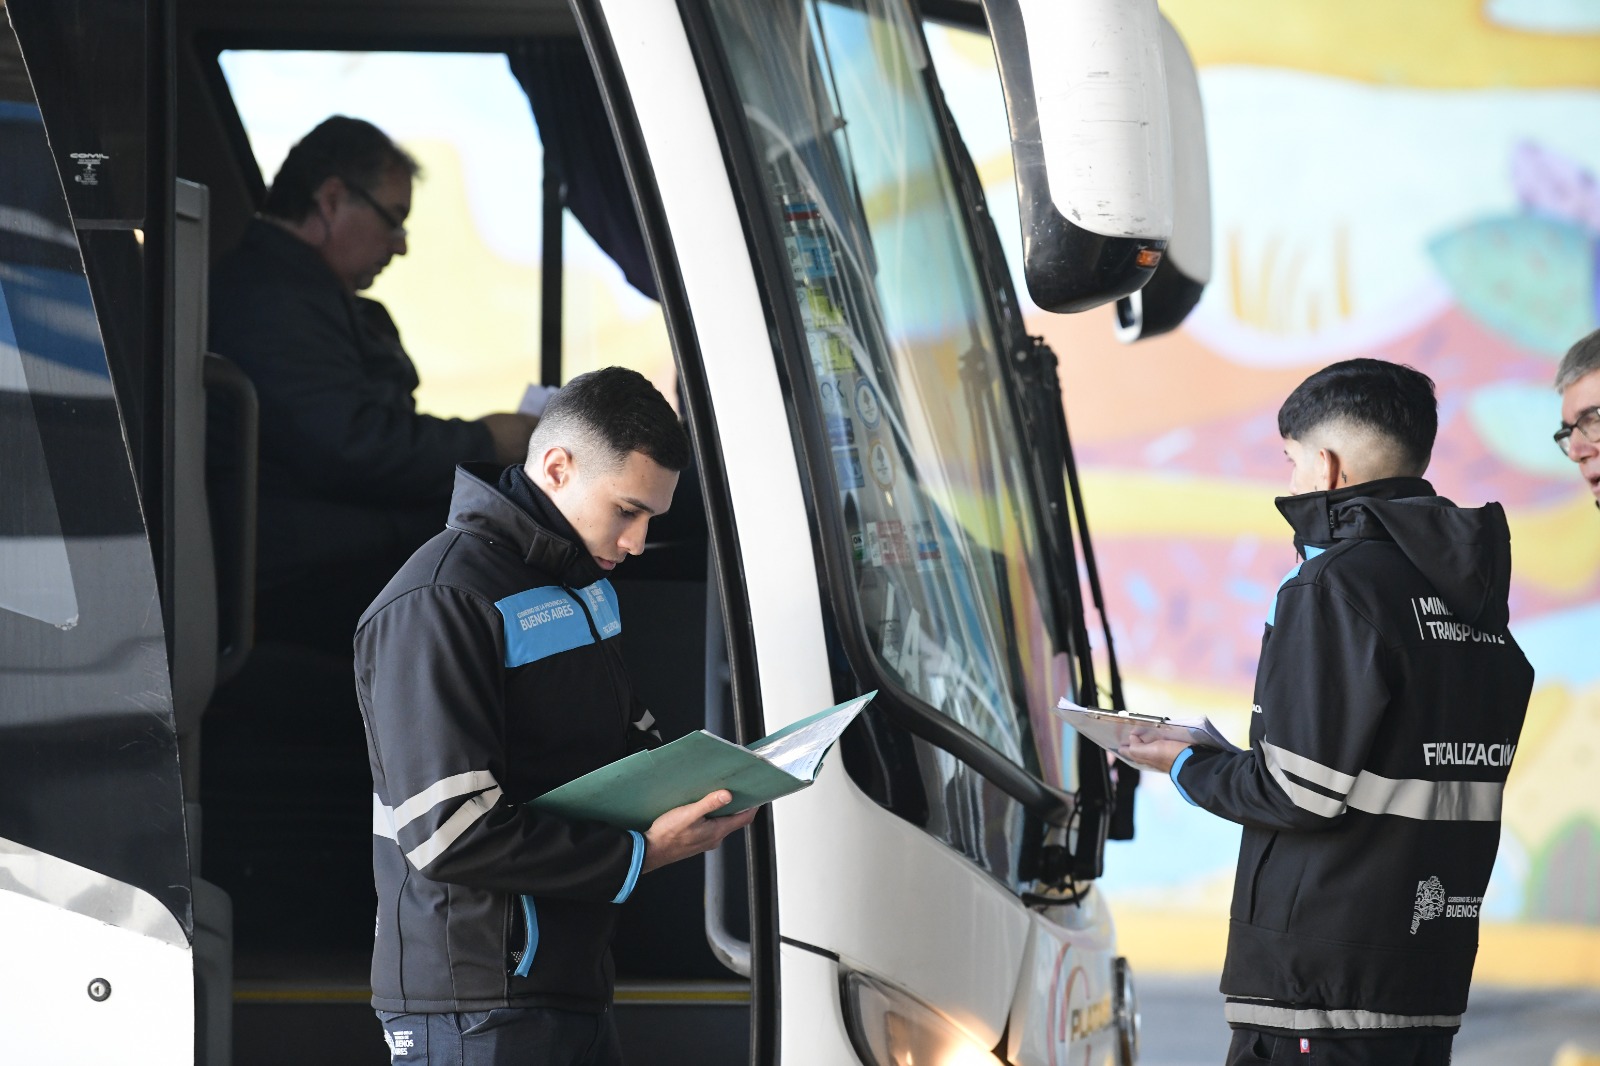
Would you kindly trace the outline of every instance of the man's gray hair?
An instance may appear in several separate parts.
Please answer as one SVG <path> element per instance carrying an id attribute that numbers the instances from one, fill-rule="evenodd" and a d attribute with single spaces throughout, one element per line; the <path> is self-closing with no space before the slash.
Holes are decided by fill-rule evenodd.
<path id="1" fill-rule="evenodd" d="M 1592 373 L 1600 370 L 1600 330 L 1596 330 L 1580 340 L 1570 348 L 1560 363 L 1554 384 L 1556 392 L 1563 392 L 1573 384 Z"/>

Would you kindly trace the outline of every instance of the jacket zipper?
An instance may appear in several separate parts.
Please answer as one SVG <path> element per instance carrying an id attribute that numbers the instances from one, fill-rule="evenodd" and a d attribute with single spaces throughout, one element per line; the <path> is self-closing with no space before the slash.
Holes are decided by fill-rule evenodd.
<path id="1" fill-rule="evenodd" d="M 584 614 L 594 640 L 602 655 L 609 658 L 613 657 L 605 646 L 605 642 L 599 633 L 585 598 L 579 591 L 567 586 L 561 586 L 580 607 Z M 628 709 L 617 687 L 617 672 L 622 668 L 618 662 L 614 668 L 607 671 L 607 677 L 620 714 L 624 738 L 629 724 Z"/>

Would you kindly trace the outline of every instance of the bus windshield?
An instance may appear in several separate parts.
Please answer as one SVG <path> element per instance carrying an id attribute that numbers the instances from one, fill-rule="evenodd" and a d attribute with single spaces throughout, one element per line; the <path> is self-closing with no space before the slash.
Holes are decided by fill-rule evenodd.
<path id="1" fill-rule="evenodd" d="M 1069 745 L 1046 711 L 1064 682 L 1064 665 L 1043 621 L 1041 550 L 1025 467 L 1025 447 L 1010 406 L 988 303 L 940 130 L 921 31 L 901 4 L 884 0 L 711 0 L 712 21 L 762 167 L 768 209 L 787 249 L 793 297 L 806 333 L 817 410 L 822 414 L 842 526 L 831 534 L 847 539 L 861 625 L 879 671 L 906 694 L 949 718 L 1049 783 L 1070 790 L 1075 782 Z"/>

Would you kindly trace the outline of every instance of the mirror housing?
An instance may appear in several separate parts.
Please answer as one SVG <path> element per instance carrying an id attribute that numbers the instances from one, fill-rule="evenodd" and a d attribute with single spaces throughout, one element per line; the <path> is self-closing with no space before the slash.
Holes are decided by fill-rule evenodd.
<path id="1" fill-rule="evenodd" d="M 1079 312 L 1137 291 L 1154 276 L 1173 231 L 1172 147 L 1160 15 L 1154 0 L 983 0 L 1006 102 L 1012 142 L 1024 252 L 1024 276 L 1031 299 L 1044 310 Z"/>
<path id="2" fill-rule="evenodd" d="M 1160 20 L 1172 145 L 1174 214 L 1172 231 L 1163 260 L 1142 289 L 1118 299 L 1116 335 L 1124 344 L 1165 333 L 1178 327 L 1197 304 L 1212 274 L 1213 241 L 1207 145 L 1202 104 L 1196 70 L 1185 44 L 1164 15 Z"/>

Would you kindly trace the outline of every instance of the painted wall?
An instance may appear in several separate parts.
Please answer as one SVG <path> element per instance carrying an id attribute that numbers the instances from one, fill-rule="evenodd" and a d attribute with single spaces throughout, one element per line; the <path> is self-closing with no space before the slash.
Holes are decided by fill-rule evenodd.
<path id="1" fill-rule="evenodd" d="M 1236 737 L 1244 736 L 1265 610 L 1294 557 L 1288 529 L 1271 504 L 1288 483 L 1274 416 L 1286 394 L 1309 373 L 1334 360 L 1365 355 L 1411 364 L 1434 377 L 1440 400 L 1440 433 L 1429 475 L 1440 492 L 1467 506 L 1495 499 L 1506 505 L 1514 540 L 1512 631 L 1536 666 L 1538 683 L 1506 797 L 1504 841 L 1486 903 L 1485 940 L 1535 924 L 1568 923 L 1592 952 L 1600 906 L 1600 517 L 1572 466 L 1551 442 L 1560 404 L 1550 385 L 1560 354 L 1597 323 L 1596 249 L 1600 226 L 1600 3 L 1581 0 L 1434 0 L 1422 5 L 1373 0 L 1168 0 L 1162 7 L 1187 41 L 1199 68 L 1211 154 L 1216 261 L 1214 283 L 1179 333 L 1128 348 L 1114 342 L 1108 311 L 1065 317 L 1034 311 L 1028 321 L 1062 356 L 1069 419 L 1086 473 L 1088 509 L 1134 709 L 1209 714 Z M 1130 939 L 1158 966 L 1203 966 L 1220 950 L 1238 829 L 1186 805 L 1163 777 L 1143 789 L 1136 842 L 1111 846 L 1106 882 Z M 933 31 L 935 60 L 1010 243 L 1017 243 L 1010 163 L 986 42 L 960 33 Z M 1600 966 L 1574 957 L 1574 979 L 1600 980 Z"/>

